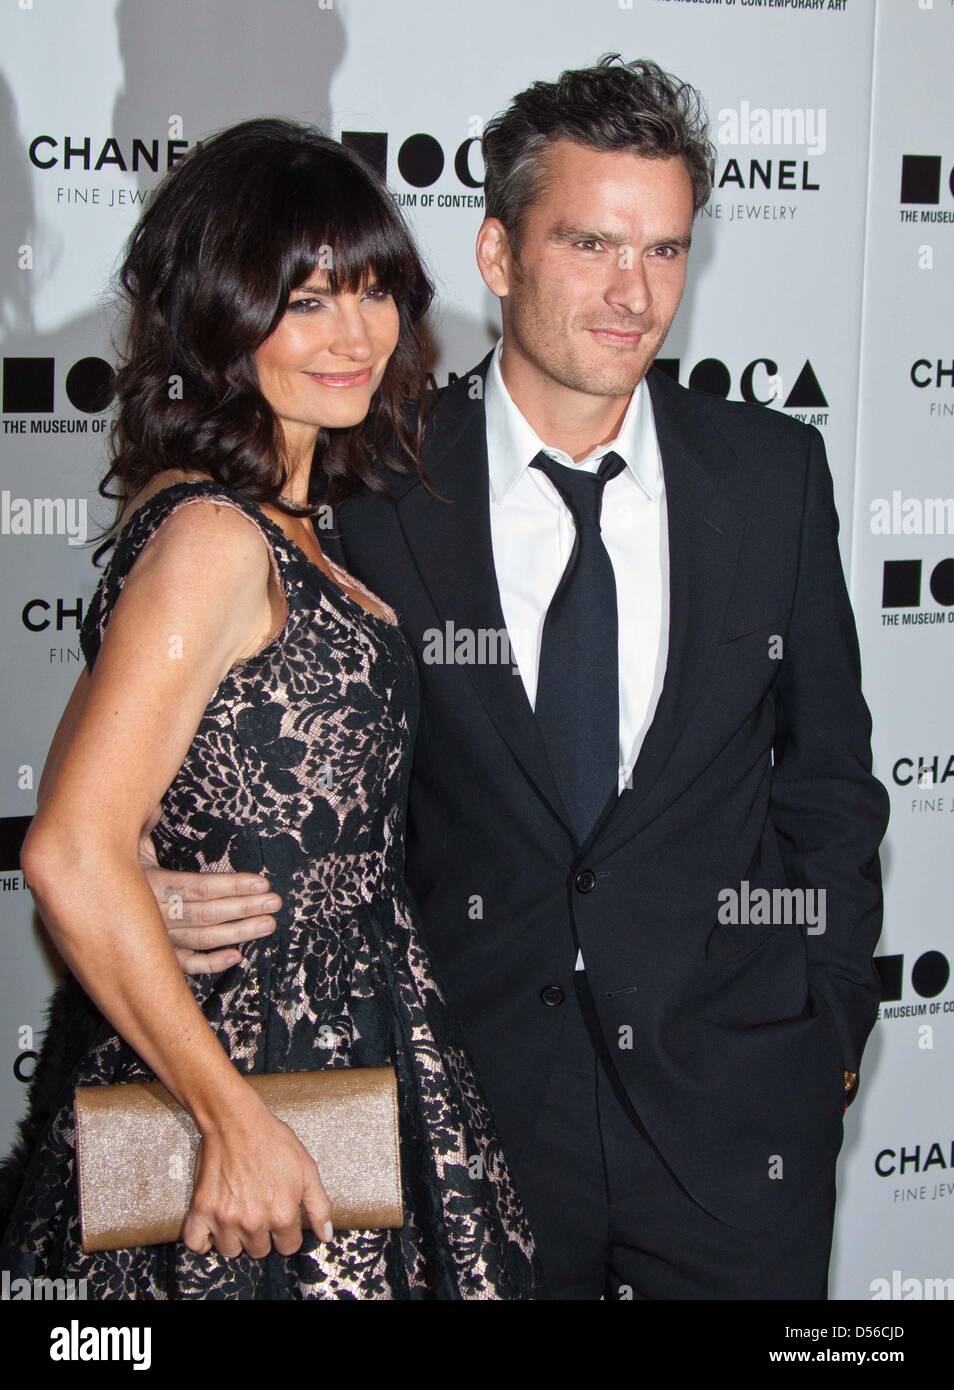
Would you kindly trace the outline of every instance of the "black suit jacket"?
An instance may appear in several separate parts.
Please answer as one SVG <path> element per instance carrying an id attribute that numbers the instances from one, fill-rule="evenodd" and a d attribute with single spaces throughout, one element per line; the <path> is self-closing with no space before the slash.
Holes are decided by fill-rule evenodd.
<path id="1" fill-rule="evenodd" d="M 423 462 L 442 502 L 410 477 L 393 482 L 391 500 L 364 490 L 338 509 L 339 546 L 322 542 L 346 568 L 394 607 L 418 660 L 423 702 L 409 795 L 407 869 L 437 973 L 455 1003 L 514 1173 L 532 1161 L 535 1108 L 558 1050 L 579 941 L 598 1015 L 623 1085 L 665 1161 L 692 1196 L 718 1218 L 743 1229 L 761 1229 L 798 1196 L 842 1146 L 843 1069 L 857 1070 L 880 1000 L 872 955 L 881 930 L 882 898 L 878 848 L 887 824 L 888 794 L 871 773 L 870 716 L 861 692 L 857 639 L 837 545 L 838 521 L 820 432 L 771 410 L 688 391 L 653 366 L 647 376 L 665 478 L 670 556 L 670 635 L 665 683 L 631 783 L 578 851 L 520 677 L 508 663 L 429 663 L 423 655 L 436 630 L 504 631 L 492 554 L 482 382 L 490 356 L 442 393 L 430 420 Z M 732 925 L 719 921 L 720 892 L 760 887 L 826 889 L 826 931 L 813 935 L 796 923 Z M 783 638 L 783 659 L 769 655 L 773 635 Z"/>

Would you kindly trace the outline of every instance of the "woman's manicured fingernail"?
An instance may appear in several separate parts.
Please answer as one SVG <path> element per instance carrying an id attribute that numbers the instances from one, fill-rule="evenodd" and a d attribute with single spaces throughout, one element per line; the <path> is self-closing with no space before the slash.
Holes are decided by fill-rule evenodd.
<path id="1" fill-rule="evenodd" d="M 326 1221 L 323 1226 L 321 1234 L 323 1239 L 330 1242 L 334 1237 L 334 1230 L 331 1221 Z"/>

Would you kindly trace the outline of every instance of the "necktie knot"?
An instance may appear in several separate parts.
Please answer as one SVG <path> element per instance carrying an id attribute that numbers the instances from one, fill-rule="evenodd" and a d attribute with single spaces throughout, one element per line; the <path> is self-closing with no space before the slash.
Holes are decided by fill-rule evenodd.
<path id="1" fill-rule="evenodd" d="M 603 494 L 606 483 L 619 474 L 625 466 L 624 460 L 612 450 L 603 457 L 596 473 L 581 468 L 560 463 L 541 450 L 532 461 L 530 466 L 540 469 L 549 479 L 571 512 L 577 529 L 585 526 L 600 527 Z"/>

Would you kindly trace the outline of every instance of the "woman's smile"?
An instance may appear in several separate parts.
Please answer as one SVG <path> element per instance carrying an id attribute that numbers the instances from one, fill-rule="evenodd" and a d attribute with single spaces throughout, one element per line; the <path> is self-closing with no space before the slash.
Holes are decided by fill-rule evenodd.
<path id="1" fill-rule="evenodd" d="M 371 379 L 373 369 L 369 366 L 360 370 L 352 372 L 320 373 L 306 371 L 304 375 L 321 385 L 338 389 L 367 385 Z"/>

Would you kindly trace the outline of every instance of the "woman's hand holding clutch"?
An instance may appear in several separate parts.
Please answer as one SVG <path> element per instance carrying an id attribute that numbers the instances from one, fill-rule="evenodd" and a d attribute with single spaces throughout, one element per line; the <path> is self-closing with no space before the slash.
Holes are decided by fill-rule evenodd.
<path id="1" fill-rule="evenodd" d="M 325 1240 L 332 1240 L 331 1206 L 315 1162 L 295 1134 L 250 1089 L 247 1110 L 231 1109 L 221 1122 L 203 1127 L 196 1165 L 192 1203 L 181 1236 L 188 1248 L 203 1254 L 214 1248 L 221 1256 L 234 1257 L 246 1253 L 258 1259 L 268 1254 L 272 1246 L 283 1255 L 295 1254 L 302 1242 L 304 1224 Z"/>

